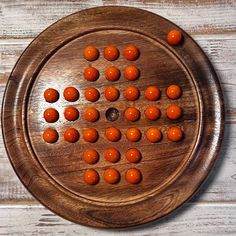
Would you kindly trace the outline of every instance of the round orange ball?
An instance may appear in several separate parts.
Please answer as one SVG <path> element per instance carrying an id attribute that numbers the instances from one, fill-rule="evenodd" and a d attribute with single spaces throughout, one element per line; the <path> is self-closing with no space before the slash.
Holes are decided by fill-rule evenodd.
<path id="1" fill-rule="evenodd" d="M 140 118 L 140 114 L 139 110 L 133 107 L 130 107 L 126 109 L 125 112 L 125 116 L 128 121 L 132 121 L 132 122 L 136 121 Z"/>
<path id="2" fill-rule="evenodd" d="M 182 111 L 181 107 L 177 106 L 179 105 L 171 104 L 173 105 L 169 105 L 166 110 L 166 114 L 169 119 L 174 120 L 179 119 L 182 115 Z"/>
<path id="3" fill-rule="evenodd" d="M 125 177 L 126 181 L 132 184 L 137 184 L 142 180 L 142 176 L 141 172 L 137 169 L 136 168 L 132 168 L 130 169 L 126 172 Z"/>
<path id="4" fill-rule="evenodd" d="M 77 109 L 73 107 L 67 107 L 64 112 L 64 114 L 65 118 L 69 121 L 74 121 L 78 119 L 79 115 L 79 113 Z"/>
<path id="5" fill-rule="evenodd" d="M 49 88 L 45 90 L 44 93 L 44 97 L 47 102 L 52 103 L 56 102 L 59 98 L 59 95 L 58 91 L 52 88 Z"/>
<path id="6" fill-rule="evenodd" d="M 100 95 L 98 90 L 95 88 L 93 87 L 89 87 L 84 91 L 84 95 L 87 100 L 91 102 L 95 102 L 99 99 Z"/>
<path id="7" fill-rule="evenodd" d="M 104 51 L 104 56 L 108 61 L 112 61 L 116 60 L 119 56 L 119 50 L 114 46 L 109 46 L 105 48 Z"/>
<path id="8" fill-rule="evenodd" d="M 93 143 L 97 141 L 98 137 L 98 132 L 93 128 L 88 128 L 84 130 L 83 135 L 84 140 L 88 142 Z"/>
<path id="9" fill-rule="evenodd" d="M 150 120 L 154 121 L 160 118 L 161 114 L 161 113 L 160 109 L 155 106 L 148 106 L 145 111 L 146 112 L 144 112 L 147 119 Z"/>
<path id="10" fill-rule="evenodd" d="M 170 127 L 167 131 L 167 136 L 170 141 L 177 142 L 182 140 L 183 138 L 183 134 L 182 130 L 178 127 Z"/>
<path id="11" fill-rule="evenodd" d="M 85 79 L 92 82 L 92 81 L 96 81 L 99 77 L 99 71 L 95 68 L 91 66 L 86 68 L 85 67 L 84 74 Z"/>
<path id="12" fill-rule="evenodd" d="M 99 55 L 99 53 L 98 49 L 93 46 L 87 46 L 84 50 L 83 54 L 85 59 L 89 61 L 93 61 L 97 59 Z"/>
<path id="13" fill-rule="evenodd" d="M 98 152 L 94 149 L 90 148 L 91 149 L 87 149 L 83 154 L 83 159 L 86 163 L 90 164 L 94 164 L 98 161 L 99 157 L 99 156 Z"/>
<path id="14" fill-rule="evenodd" d="M 139 129 L 134 127 L 130 128 L 126 131 L 126 136 L 129 141 L 135 142 L 139 141 L 141 137 L 141 133 Z"/>
<path id="15" fill-rule="evenodd" d="M 45 130 L 43 134 L 43 138 L 45 142 L 50 143 L 55 143 L 58 139 L 59 136 L 57 131 L 54 129 L 49 128 Z"/>
<path id="16" fill-rule="evenodd" d="M 158 142 L 161 140 L 162 136 L 162 134 L 160 130 L 154 127 L 152 127 L 148 129 L 146 133 L 146 137 L 149 141 L 153 143 Z"/>
<path id="17" fill-rule="evenodd" d="M 59 114 L 57 110 L 53 108 L 49 108 L 45 110 L 44 113 L 44 118 L 48 123 L 52 123 L 56 122 L 59 118 Z"/>
<path id="18" fill-rule="evenodd" d="M 92 107 L 87 108 L 84 112 L 84 116 L 86 120 L 90 122 L 94 122 L 98 120 L 99 118 L 99 113 L 97 109 Z"/>
<path id="19" fill-rule="evenodd" d="M 182 33 L 178 30 L 174 29 L 170 31 L 167 36 L 167 40 L 170 45 L 175 45 L 173 46 L 180 44 L 180 43 L 182 39 Z"/>
<path id="20" fill-rule="evenodd" d="M 138 99 L 140 94 L 140 93 L 137 87 L 135 86 L 128 86 L 125 91 L 124 94 L 125 98 L 130 101 L 134 101 Z"/>
<path id="21" fill-rule="evenodd" d="M 84 173 L 84 182 L 90 185 L 94 185 L 98 183 L 99 179 L 99 175 L 98 175 L 97 171 L 96 171 L 92 169 L 88 170 L 87 169 Z"/>
<path id="22" fill-rule="evenodd" d="M 134 45 L 130 45 L 125 48 L 123 53 L 125 58 L 128 60 L 132 61 L 136 60 L 139 56 L 140 52 L 139 54 L 139 49 Z"/>
<path id="23" fill-rule="evenodd" d="M 119 182 L 120 178 L 120 173 L 114 168 L 111 168 L 107 169 L 104 173 L 104 179 L 107 183 L 111 184 L 115 184 Z"/>
<path id="24" fill-rule="evenodd" d="M 72 143 L 74 143 L 78 141 L 79 137 L 79 132 L 74 128 L 68 128 L 64 133 L 64 139 L 69 142 Z"/>
<path id="25" fill-rule="evenodd" d="M 114 142 L 115 142 L 119 141 L 121 137 L 121 133 L 120 130 L 114 127 L 109 127 L 111 128 L 107 128 L 105 132 L 106 137 L 109 141 Z"/>
<path id="26" fill-rule="evenodd" d="M 104 153 L 104 156 L 106 160 L 113 163 L 117 162 L 120 158 L 120 153 L 117 149 L 113 148 L 108 148 L 110 149 L 106 149 Z"/>
<path id="27" fill-rule="evenodd" d="M 73 87 L 68 87 L 64 90 L 63 94 L 65 99 L 70 102 L 76 102 L 74 101 L 78 100 L 79 96 L 79 93 L 77 89 Z"/>
<path id="28" fill-rule="evenodd" d="M 120 77 L 120 71 L 117 67 L 113 66 L 111 66 L 106 70 L 105 75 L 107 80 L 112 81 L 117 81 Z"/>
<path id="29" fill-rule="evenodd" d="M 137 79 L 139 77 L 140 73 L 139 69 L 135 66 L 133 65 L 129 65 L 131 66 L 128 66 L 125 68 L 124 75 L 126 79 L 133 81 Z"/>
<path id="30" fill-rule="evenodd" d="M 126 158 L 129 162 L 134 163 L 136 163 L 140 161 L 141 159 L 141 153 L 138 149 L 134 148 L 129 149 L 126 153 Z"/>
<path id="31" fill-rule="evenodd" d="M 104 92 L 104 94 L 105 98 L 109 101 L 114 101 L 118 99 L 120 94 L 118 89 L 114 87 L 107 87 Z"/>
<path id="32" fill-rule="evenodd" d="M 161 95 L 161 93 L 159 89 L 155 86 L 150 86 L 146 88 L 145 92 L 145 96 L 148 100 L 153 101 L 155 101 L 159 99 Z"/>
<path id="33" fill-rule="evenodd" d="M 167 88 L 166 93 L 169 98 L 174 100 L 179 98 L 182 94 L 182 90 L 180 86 L 176 85 L 171 85 Z"/>

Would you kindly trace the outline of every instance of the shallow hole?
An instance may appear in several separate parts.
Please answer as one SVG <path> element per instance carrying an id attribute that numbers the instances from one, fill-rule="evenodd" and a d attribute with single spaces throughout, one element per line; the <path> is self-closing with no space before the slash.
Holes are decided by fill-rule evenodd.
<path id="1" fill-rule="evenodd" d="M 109 108 L 106 112 L 106 119 L 110 121 L 114 121 L 118 119 L 119 115 L 119 111 L 115 108 Z"/>

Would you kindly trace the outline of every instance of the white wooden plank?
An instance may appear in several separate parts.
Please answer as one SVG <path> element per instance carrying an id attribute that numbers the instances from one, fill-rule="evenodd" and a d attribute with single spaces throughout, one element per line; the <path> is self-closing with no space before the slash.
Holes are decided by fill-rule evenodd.
<path id="1" fill-rule="evenodd" d="M 55 0 L 50 1 L 42 0 L 29 1 L 25 0 L 2 0 L 0 4 L 0 20 L 1 24 L 0 33 L 0 37 L 8 38 L 33 37 L 55 21 L 67 15 L 86 8 L 98 6 L 115 5 L 121 5 L 137 7 L 148 10 L 167 18 L 182 27 L 187 31 L 195 34 L 206 33 L 214 33 L 235 32 L 236 28 L 236 4 L 234 0 L 213 1 L 213 0 L 202 1 L 187 0 L 183 1 L 141 0 L 128 1 L 126 0 L 83 0 L 79 1 L 69 0 L 63 0 L 59 1 Z"/>
<path id="2" fill-rule="evenodd" d="M 0 73 L 10 72 L 21 54 L 24 50 L 29 44 L 33 39 L 19 39 L 15 40 L 0 40 Z M 2 82 L 1 80 L 0 84 Z"/>
<path id="3" fill-rule="evenodd" d="M 208 57 L 213 65 L 220 80 L 224 96 L 225 102 L 226 116 L 226 120 L 234 122 L 236 119 L 236 95 L 235 97 L 236 91 L 236 33 L 231 35 L 226 35 L 222 36 L 216 35 L 202 35 L 193 37 L 201 47 Z"/>
<path id="4" fill-rule="evenodd" d="M 23 205 L 15 206 L 10 206 L 4 205 L 0 206 L 0 235 L 43 235 L 58 236 L 62 235 L 99 236 L 144 236 L 167 235 L 173 235 L 178 236 L 189 235 L 193 236 L 198 235 L 204 236 L 215 235 L 236 235 L 236 204 L 186 204 L 171 215 L 160 221 L 152 223 L 142 227 L 118 230 L 110 230 L 90 228 L 72 223 L 63 219 L 40 206 L 27 206 Z"/>
<path id="5" fill-rule="evenodd" d="M 31 201 L 35 201 L 33 198 L 20 181 L 16 175 L 8 159 L 6 158 L 2 158 L 1 156 L 0 161 L 0 188 L 0 202 L 13 202 L 16 200 L 23 202 Z"/>

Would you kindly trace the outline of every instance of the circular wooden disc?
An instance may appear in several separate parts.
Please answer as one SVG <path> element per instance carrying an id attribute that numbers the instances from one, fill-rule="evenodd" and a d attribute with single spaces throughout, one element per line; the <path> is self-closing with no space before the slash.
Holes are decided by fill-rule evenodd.
<path id="1" fill-rule="evenodd" d="M 3 133 L 8 155 L 17 174 L 28 190 L 43 204 L 56 213 L 74 222 L 97 227 L 125 227 L 143 224 L 159 218 L 171 212 L 190 198 L 206 177 L 214 162 L 221 142 L 223 130 L 223 100 L 219 82 L 213 69 L 206 57 L 199 47 L 185 32 L 169 21 L 149 12 L 129 7 L 100 7 L 82 11 L 64 18 L 51 26 L 39 35 L 24 52 L 12 72 L 7 85 L 3 106 Z M 103 178 L 104 171 L 110 167 L 114 167 L 122 174 L 119 183 L 112 185 L 105 182 Z M 174 28 L 178 29 L 182 32 L 184 40 L 180 45 L 172 47 L 166 41 L 167 33 Z M 82 158 L 82 153 L 89 147 L 96 149 L 101 157 L 95 165 L 86 164 Z M 172 126 L 179 126 L 184 132 L 184 139 L 179 142 L 172 142 L 167 139 L 166 130 Z M 135 167 L 142 172 L 142 181 L 138 184 L 130 184 L 124 179 L 127 169 Z M 93 167 L 101 177 L 99 183 L 93 186 L 85 184 L 83 178 L 84 171 Z M 171 104 L 178 104 L 183 110 L 183 116 L 174 122 L 166 117 L 166 108 Z M 150 143 L 144 135 L 149 127 L 158 127 L 164 135 L 159 143 Z M 115 45 L 120 51 L 120 57 L 111 63 L 103 57 L 103 49 L 109 45 Z M 148 105 L 156 105 L 162 112 L 161 118 L 155 121 L 149 121 L 144 117 L 144 112 Z M 127 61 L 123 55 L 124 48 L 130 44 L 136 45 L 140 51 L 140 57 L 134 61 Z M 101 75 L 97 81 L 91 83 L 83 78 L 83 70 L 90 65 L 96 67 Z M 171 100 L 165 95 L 166 88 L 172 84 L 177 84 L 182 87 L 183 94 L 178 100 Z M 64 141 L 63 134 L 67 127 L 75 127 L 80 132 L 80 138 L 75 144 Z M 88 45 L 94 45 L 100 52 L 99 58 L 93 62 L 86 61 L 83 56 L 83 50 Z M 46 128 L 55 128 L 59 134 L 59 140 L 52 145 L 43 141 L 42 134 Z M 136 65 L 140 71 L 139 80 L 129 81 L 122 74 L 127 65 Z M 157 86 L 161 91 L 161 98 L 157 101 L 149 101 L 145 98 L 144 91 L 150 85 Z M 137 101 L 127 101 L 123 94 L 128 85 L 138 86 L 141 94 Z M 122 158 L 115 164 L 106 161 L 103 155 L 105 150 L 111 147 L 118 149 Z M 90 126 L 98 131 L 99 137 L 97 142 L 91 144 L 84 141 L 82 137 L 83 131 Z M 120 80 L 113 82 L 107 81 L 105 77 L 105 69 L 114 64 L 121 72 Z M 80 96 L 76 102 L 67 102 L 63 96 L 63 91 L 68 85 L 78 89 Z M 104 89 L 109 86 L 115 86 L 120 92 L 119 100 L 108 103 L 104 97 Z M 129 163 L 125 157 L 125 153 L 130 148 L 138 148 L 143 156 L 139 163 Z M 123 113 L 127 107 L 136 107 L 141 113 L 140 119 L 135 122 L 126 121 Z M 59 113 L 59 120 L 54 123 L 48 123 L 42 118 L 45 108 L 55 108 Z M 56 103 L 47 103 L 42 95 L 48 87 L 56 89 L 61 95 Z M 113 143 L 106 139 L 105 130 L 109 127 L 115 127 L 121 130 L 121 140 Z M 84 119 L 85 109 L 92 106 L 100 112 L 100 119 L 92 124 Z M 143 135 L 138 142 L 127 141 L 125 134 L 129 127 L 138 127 Z M 90 86 L 95 87 L 100 93 L 100 99 L 93 103 L 86 100 L 83 91 Z M 77 107 L 80 115 L 77 121 L 67 121 L 64 117 L 64 109 L 69 106 Z M 107 119 L 106 113 L 109 108 L 116 108 L 119 115 L 115 121 Z"/>

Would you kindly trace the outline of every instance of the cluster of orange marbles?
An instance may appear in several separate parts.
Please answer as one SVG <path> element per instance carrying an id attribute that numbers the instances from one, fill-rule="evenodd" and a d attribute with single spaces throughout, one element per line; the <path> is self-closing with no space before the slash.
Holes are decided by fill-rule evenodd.
<path id="1" fill-rule="evenodd" d="M 109 168 L 104 171 L 103 176 L 104 180 L 108 183 L 111 184 L 115 184 L 119 182 L 121 177 L 121 176 L 118 170 L 114 168 Z M 140 182 L 142 178 L 142 175 L 140 171 L 136 168 L 131 168 L 125 173 L 125 177 L 126 181 L 132 184 L 136 184 Z M 83 160 L 87 163 L 91 165 L 91 164 L 95 164 L 99 159 L 99 154 L 95 149 L 91 148 L 88 148 L 83 154 Z M 110 148 L 105 150 L 103 155 L 104 157 L 108 162 L 115 163 L 119 161 L 121 156 L 120 152 L 116 149 L 114 148 Z M 96 170 L 92 169 L 91 169 L 84 171 L 84 181 L 88 184 L 93 185 L 98 183 L 99 179 L 99 175 Z M 141 158 L 141 154 L 139 150 L 134 148 L 130 148 L 126 153 L 126 158 L 129 162 L 134 163 L 135 163 L 139 162 Z"/>
<path id="2" fill-rule="evenodd" d="M 118 170 L 114 168 L 109 168 L 105 170 L 103 174 L 103 177 L 106 182 L 110 184 L 116 184 L 120 181 L 121 177 L 121 176 Z M 125 174 L 125 180 L 129 183 L 134 184 L 138 184 L 142 179 L 142 175 L 140 171 L 138 169 L 134 168 L 131 168 L 127 170 Z M 98 173 L 95 169 L 89 169 L 84 172 L 84 180 L 87 184 L 92 185 L 98 184 L 100 177 Z"/>
<path id="3" fill-rule="evenodd" d="M 123 55 L 128 61 L 132 61 L 137 60 L 140 54 L 139 50 L 136 46 L 132 45 L 128 45 L 123 51 Z M 108 46 L 104 49 L 103 54 L 104 58 L 109 61 L 114 61 L 118 59 L 120 55 L 120 53 L 117 47 L 113 46 Z M 124 77 L 129 80 L 132 81 L 136 80 L 139 77 L 140 73 L 139 69 L 134 65 L 130 65 L 125 68 L 124 73 Z M 116 66 L 112 65 L 107 68 L 105 72 L 105 76 L 108 81 L 116 81 L 120 78 L 121 74 L 120 70 L 116 67 Z M 84 69 L 84 73 L 83 74 L 85 79 L 92 82 L 97 80 L 98 79 L 100 74 L 98 70 L 94 67 L 90 65 Z M 84 58 L 88 61 L 94 61 L 98 59 L 99 55 L 99 51 L 96 47 L 92 46 L 87 46 L 84 50 L 84 54 L 83 52 Z M 113 91 L 106 90 L 105 92 L 105 96 L 109 101 L 113 101 L 117 99 L 118 97 L 118 91 L 113 87 L 112 87 L 108 89 L 112 90 Z M 110 98 L 108 93 L 116 94 L 115 98 Z"/>
<path id="4" fill-rule="evenodd" d="M 106 160 L 112 163 L 115 163 L 119 161 L 121 156 L 120 152 L 115 148 L 113 147 L 110 148 L 105 150 L 103 155 Z M 98 152 L 94 149 L 92 148 L 88 148 L 83 154 L 83 159 L 86 163 L 90 164 L 94 164 L 99 160 L 99 156 Z M 138 163 L 141 159 L 141 152 L 136 148 L 130 148 L 126 153 L 126 158 L 129 162 L 134 163 Z"/>
<path id="5" fill-rule="evenodd" d="M 103 173 L 103 179 L 110 184 L 115 184 L 120 181 L 121 175 L 117 169 L 113 168 L 108 168 Z M 130 45 L 123 49 L 123 57 L 129 61 L 134 61 L 138 59 L 140 55 L 139 49 L 135 45 Z M 127 182 L 132 184 L 136 184 L 140 182 L 142 178 L 141 172 L 136 168 L 132 168 L 127 170 L 124 177 Z M 149 127 L 145 132 L 146 139 L 151 143 L 155 143 L 161 140 L 163 135 L 160 129 L 153 127 Z M 89 148 L 83 152 L 83 161 L 90 165 L 97 163 L 100 155 L 95 149 Z M 103 154 L 104 159 L 109 162 L 114 163 L 118 162 L 122 156 L 116 148 L 112 147 L 105 150 Z M 96 170 L 92 168 L 84 171 L 84 181 L 90 185 L 94 185 L 99 182 L 100 176 Z M 158 120 L 161 116 L 161 111 L 156 105 L 149 105 L 144 112 L 146 119 L 153 121 Z M 148 86 L 144 91 L 145 98 L 150 101 L 157 101 L 161 96 L 161 92 L 159 88 L 155 86 Z M 171 120 L 179 119 L 182 115 L 182 110 L 180 106 L 176 104 L 170 104 L 166 110 L 166 116 Z M 108 46 L 103 51 L 103 57 L 109 61 L 116 61 L 120 56 L 120 52 L 116 46 Z M 124 91 L 123 96 L 129 101 L 136 101 L 140 96 L 140 90 L 134 85 L 129 85 Z M 92 106 L 85 109 L 83 113 L 83 118 L 89 122 L 94 122 L 98 121 L 100 117 L 100 112 Z M 169 140 L 175 142 L 180 141 L 183 137 L 183 133 L 181 129 L 175 125 L 167 129 L 167 136 Z M 110 127 L 105 129 L 105 136 L 109 142 L 118 142 L 122 135 L 120 130 L 115 127 Z M 124 76 L 128 81 L 133 81 L 139 78 L 140 74 L 140 70 L 134 65 L 128 65 L 124 71 Z M 80 92 L 74 87 L 67 87 L 63 93 L 64 99 L 69 102 L 76 102 L 80 97 Z M 99 134 L 95 128 L 86 128 L 83 132 L 82 136 L 85 142 L 94 143 L 99 139 Z M 118 81 L 122 73 L 116 66 L 112 65 L 107 68 L 104 74 L 108 81 Z M 131 163 L 137 163 L 141 160 L 142 156 L 141 152 L 136 148 L 129 148 L 125 154 L 126 160 Z M 86 60 L 91 62 L 97 60 L 100 55 L 99 50 L 93 46 L 89 46 L 84 49 L 83 55 Z M 70 127 L 65 130 L 63 135 L 65 140 L 71 143 L 75 143 L 80 139 L 80 135 L 77 129 Z M 93 66 L 89 66 L 84 69 L 83 77 L 88 81 L 93 82 L 99 78 L 100 74 L 98 70 Z M 137 127 L 131 127 L 126 130 L 125 135 L 128 140 L 132 142 L 136 142 L 140 140 L 142 136 L 142 132 Z M 114 86 L 105 87 L 104 94 L 106 100 L 112 102 L 117 100 L 120 96 L 120 91 Z M 124 117 L 129 121 L 134 122 L 139 120 L 141 116 L 140 111 L 134 107 L 127 107 L 124 112 Z M 91 86 L 85 89 L 84 96 L 88 102 L 96 102 L 100 97 L 100 92 L 94 87 Z M 43 139 L 48 143 L 53 143 L 57 142 L 59 135 L 55 128 L 47 128 L 43 134 Z M 67 121 L 76 121 L 80 115 L 79 111 L 74 106 L 70 106 L 64 109 L 64 116 Z M 166 90 L 166 94 L 169 99 L 174 100 L 180 98 L 182 93 L 181 87 L 177 85 L 171 85 Z M 54 103 L 58 101 L 60 95 L 57 89 L 49 88 L 44 91 L 44 98 L 49 103 Z M 47 108 L 43 115 L 46 122 L 53 123 L 59 119 L 59 112 L 54 108 Z M 176 45 L 180 43 L 182 39 L 182 34 L 176 30 L 172 30 L 167 36 L 167 40 L 170 45 Z"/>
<path id="6" fill-rule="evenodd" d="M 182 110 L 180 106 L 176 104 L 170 104 L 166 110 L 166 116 L 171 120 L 179 119 L 182 115 Z M 161 110 L 155 105 L 150 105 L 145 109 L 144 114 L 147 119 L 151 121 L 154 121 L 160 118 L 161 114 Z M 145 132 L 147 140 L 153 143 L 161 141 L 162 133 L 158 128 L 152 127 Z M 115 127 L 108 127 L 105 132 L 106 139 L 112 142 L 118 142 L 121 138 L 121 131 Z M 84 110 L 84 119 L 90 122 L 95 122 L 99 120 L 100 114 L 98 110 L 94 107 L 89 107 Z M 144 93 L 147 99 L 151 101 L 155 101 L 159 99 L 161 94 L 160 90 L 155 86 L 148 86 Z M 132 142 L 136 142 L 140 140 L 142 135 L 140 130 L 135 127 L 127 128 L 125 135 L 128 140 Z M 97 130 L 93 128 L 88 128 L 83 131 L 83 139 L 87 142 L 93 143 L 97 141 L 99 137 Z M 134 107 L 129 107 L 124 111 L 124 115 L 127 120 L 133 122 L 139 120 L 141 115 L 139 110 Z M 54 108 L 49 108 L 44 111 L 44 119 L 49 123 L 55 123 L 59 118 L 59 112 Z M 180 141 L 183 136 L 182 130 L 178 127 L 172 127 L 168 129 L 167 134 L 168 139 L 172 141 Z M 79 97 L 79 93 L 77 89 L 73 87 L 69 87 L 64 90 L 63 96 L 66 100 L 72 102 L 76 101 Z M 68 128 L 64 133 L 64 139 L 69 142 L 73 143 L 78 141 L 80 136 L 78 131 L 74 128 Z M 69 121 L 76 121 L 79 117 L 79 112 L 74 106 L 69 106 L 64 111 L 64 118 Z M 166 91 L 166 95 L 173 100 L 177 99 L 181 96 L 182 92 L 181 88 L 176 85 L 170 85 Z M 45 100 L 50 103 L 56 102 L 59 98 L 59 94 L 57 90 L 50 88 L 44 91 Z M 43 135 L 44 140 L 49 143 L 53 143 L 56 142 L 59 136 L 56 130 L 50 129 L 46 129 Z M 129 86 L 125 91 L 124 95 L 127 99 L 132 101 L 139 96 L 140 91 L 134 86 Z"/>

